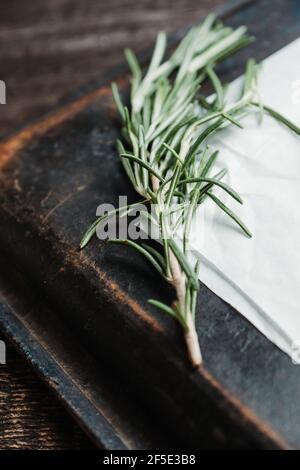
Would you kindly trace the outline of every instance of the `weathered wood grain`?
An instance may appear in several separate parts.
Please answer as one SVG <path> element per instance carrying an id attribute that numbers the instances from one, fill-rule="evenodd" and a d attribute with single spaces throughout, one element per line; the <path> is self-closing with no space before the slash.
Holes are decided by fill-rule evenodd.
<path id="1" fill-rule="evenodd" d="M 7 104 L 0 107 L 0 136 L 9 133 L 14 128 L 43 113 L 63 95 L 71 91 L 81 84 L 98 76 L 122 59 L 122 50 L 126 45 L 139 50 L 151 43 L 160 29 L 171 31 L 194 20 L 224 1 L 220 0 L 115 0 L 106 1 L 92 0 L 53 0 L 46 2 L 39 0 L 24 2 L 17 0 L 2 0 L 0 4 L 0 42 L 1 74 L 0 79 L 5 80 L 7 87 Z M 14 350 L 8 346 L 8 364 L 0 367 L 0 448 L 82 448 L 88 446 L 88 442 L 57 401 Z"/>
<path id="2" fill-rule="evenodd" d="M 64 449 L 89 448 L 91 444 L 52 394 L 34 373 L 14 349 L 8 343 L 7 354 L 7 365 L 0 365 L 0 449 Z"/>
<path id="3" fill-rule="evenodd" d="M 139 50 L 150 44 L 159 30 L 171 31 L 183 25 L 193 22 L 215 6 L 221 4 L 224 0 L 203 0 L 196 2 L 192 0 L 116 0 L 106 1 L 92 0 L 81 2 L 77 0 L 62 0 L 21 2 L 17 0 L 0 2 L 0 39 L 1 79 L 7 83 L 7 104 L 0 117 L 0 135 L 8 132 L 14 127 L 44 112 L 64 94 L 71 91 L 86 81 L 99 76 L 111 66 L 118 63 L 123 57 L 122 50 L 126 46 Z"/>

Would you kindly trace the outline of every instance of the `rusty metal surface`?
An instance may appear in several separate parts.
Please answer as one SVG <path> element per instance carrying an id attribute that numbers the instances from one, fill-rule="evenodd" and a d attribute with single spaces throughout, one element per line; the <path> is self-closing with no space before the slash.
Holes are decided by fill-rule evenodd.
<path id="1" fill-rule="evenodd" d="M 116 203 L 120 193 L 134 198 L 116 157 L 114 147 L 118 126 L 109 89 L 105 86 L 76 100 L 0 145 L 1 195 L 1 220 L 5 229 L 0 232 L 1 248 L 7 257 L 18 265 L 18 269 L 38 291 L 45 305 L 56 312 L 62 324 L 59 330 L 60 345 L 68 328 L 90 356 L 104 364 L 131 390 L 129 395 L 147 404 L 153 415 L 173 431 L 172 436 L 183 446 L 212 447 L 246 447 L 275 448 L 300 447 L 300 406 L 295 398 L 300 387 L 299 372 L 284 354 L 279 351 L 229 306 L 204 287 L 201 292 L 198 321 L 206 368 L 191 372 L 186 359 L 180 330 L 172 321 L 147 304 L 146 299 L 159 296 L 166 302 L 173 294 L 136 254 L 123 248 L 94 240 L 83 253 L 77 249 L 80 235 L 94 216 L 96 207 L 103 202 Z M 227 21 L 235 25 L 246 23 L 257 38 L 257 42 L 224 63 L 219 70 L 229 80 L 240 73 L 246 58 L 251 53 L 260 60 L 297 37 L 300 32 L 300 12 L 298 1 L 261 0 L 237 10 Z M 2 314 L 1 321 L 10 335 L 9 326 Z M 121 441 L 133 446 L 127 434 Z M 26 314 L 18 312 L 19 320 L 26 321 Z M 79 416 L 80 400 L 77 409 L 72 411 Z M 34 320 L 38 326 L 40 318 L 35 315 Z M 80 416 L 81 422 L 86 426 L 86 420 Z M 12 285 L 16 281 L 12 273 Z"/>

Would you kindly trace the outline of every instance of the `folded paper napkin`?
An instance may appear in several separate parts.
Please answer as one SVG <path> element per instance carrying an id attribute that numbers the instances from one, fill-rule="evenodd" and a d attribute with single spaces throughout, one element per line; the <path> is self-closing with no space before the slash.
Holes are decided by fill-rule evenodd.
<path id="1" fill-rule="evenodd" d="M 232 220 L 208 198 L 193 223 L 192 238 L 193 256 L 201 259 L 199 279 L 242 314 L 268 338 L 292 358 L 300 343 L 300 137 L 266 114 L 259 125 L 256 112 L 242 120 L 244 130 L 233 126 L 220 132 L 207 143 L 219 150 L 218 166 L 229 170 L 224 180 L 240 194 L 244 202 L 242 206 L 218 190 L 218 195 L 246 224 L 253 234 L 253 238 L 249 239 L 242 233 Z M 258 82 L 259 93 L 263 103 L 275 109 L 300 126 L 300 38 L 266 59 L 263 63 Z M 230 84 L 229 95 L 236 95 L 242 84 L 242 77 Z"/>

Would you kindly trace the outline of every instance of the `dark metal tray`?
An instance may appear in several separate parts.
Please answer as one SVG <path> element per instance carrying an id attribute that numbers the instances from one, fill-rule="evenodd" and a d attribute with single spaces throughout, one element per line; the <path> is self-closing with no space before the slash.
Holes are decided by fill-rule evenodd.
<path id="1" fill-rule="evenodd" d="M 229 448 L 300 448 L 300 405 L 297 398 L 300 387 L 299 369 L 240 315 L 206 288 L 202 288 L 198 316 L 198 325 L 204 358 L 204 367 L 195 372 L 189 368 L 180 330 L 174 322 L 146 303 L 153 296 L 167 300 L 173 295 L 140 257 L 125 248 L 93 240 L 83 252 L 79 252 L 78 245 L 81 234 L 94 217 L 96 207 L 103 202 L 117 202 L 119 194 L 134 197 L 116 157 L 114 143 L 119 130 L 108 82 L 114 77 L 125 90 L 127 81 L 126 69 L 122 66 L 101 82 L 88 85 L 40 120 L 23 129 L 0 144 L 0 214 L 1 220 L 0 241 L 1 259 L 0 282 L 1 288 L 0 323 L 3 333 L 13 340 L 35 368 L 56 392 L 81 425 L 99 446 L 110 449 L 122 448 L 207 447 Z M 247 57 L 252 54 L 259 61 L 300 35 L 300 9 L 298 0 L 232 2 L 221 15 L 231 25 L 247 24 L 258 40 L 223 63 L 218 70 L 225 79 L 230 80 L 242 72 Z"/>

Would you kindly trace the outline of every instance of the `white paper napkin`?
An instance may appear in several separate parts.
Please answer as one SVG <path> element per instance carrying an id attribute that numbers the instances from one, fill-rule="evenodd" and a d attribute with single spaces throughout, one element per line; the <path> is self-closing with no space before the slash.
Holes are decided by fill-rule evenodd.
<path id="1" fill-rule="evenodd" d="M 230 198 L 218 195 L 243 220 L 253 233 L 253 238 L 249 239 L 240 231 L 233 221 L 208 199 L 200 217 L 195 220 L 193 233 L 197 234 L 192 243 L 195 256 L 201 259 L 200 280 L 219 296 L 233 306 L 250 321 L 268 338 L 292 357 L 300 344 L 300 142 L 300 138 L 270 117 L 266 116 L 260 126 L 257 121 L 257 116 L 253 115 L 243 119 L 244 130 L 232 126 L 218 134 L 209 144 L 220 150 L 218 166 L 228 168 L 227 182 L 243 197 L 244 204 L 240 205 Z M 259 91 L 263 102 L 279 111 L 300 126 L 300 38 L 265 60 L 259 78 Z M 230 94 L 240 89 L 242 81 L 239 77 L 231 86 Z"/>

